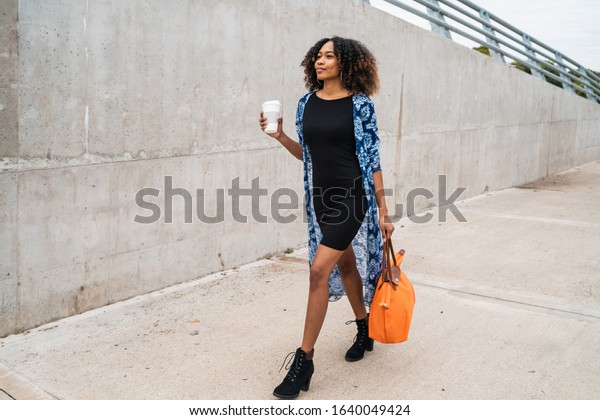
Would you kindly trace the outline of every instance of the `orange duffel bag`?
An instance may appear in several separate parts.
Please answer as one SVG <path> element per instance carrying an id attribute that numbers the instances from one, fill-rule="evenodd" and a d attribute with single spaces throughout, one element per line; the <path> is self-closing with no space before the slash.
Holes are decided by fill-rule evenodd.
<path id="1" fill-rule="evenodd" d="M 399 270 L 404 257 L 404 249 L 394 254 L 391 238 L 384 242 L 382 273 L 376 285 L 375 293 L 370 306 L 369 325 L 369 337 L 381 343 L 399 343 L 407 340 L 415 302 L 415 296 L 414 289 L 404 271 Z"/>

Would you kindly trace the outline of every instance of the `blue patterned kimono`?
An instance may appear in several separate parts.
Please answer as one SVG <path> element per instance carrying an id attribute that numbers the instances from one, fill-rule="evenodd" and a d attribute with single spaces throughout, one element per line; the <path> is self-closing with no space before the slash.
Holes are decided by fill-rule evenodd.
<path id="1" fill-rule="evenodd" d="M 378 219 L 378 214 L 373 177 L 373 173 L 380 170 L 379 140 L 376 117 L 373 103 L 369 97 L 361 93 L 353 96 L 353 115 L 357 157 L 362 175 L 365 193 L 367 198 L 368 208 L 365 218 L 357 234 L 351 243 L 357 260 L 357 267 L 361 277 L 364 288 L 364 304 L 369 306 L 373 296 L 375 286 L 381 272 L 382 258 L 382 237 Z M 303 132 L 303 120 L 305 105 L 313 92 L 309 92 L 299 100 L 296 117 L 296 128 L 303 153 L 305 203 L 308 225 L 309 264 L 311 265 L 318 246 L 322 238 L 322 234 L 316 218 L 312 197 L 312 160 L 308 146 L 304 143 Z M 329 301 L 335 301 L 339 299 L 345 294 L 341 280 L 340 273 L 336 264 L 329 280 Z"/>

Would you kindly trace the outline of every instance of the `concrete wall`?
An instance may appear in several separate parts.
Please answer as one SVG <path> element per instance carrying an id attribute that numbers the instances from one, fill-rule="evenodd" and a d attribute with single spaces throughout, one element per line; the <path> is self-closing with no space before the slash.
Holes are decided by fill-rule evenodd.
<path id="1" fill-rule="evenodd" d="M 284 103 L 284 129 L 293 136 L 296 101 L 304 92 L 300 62 L 315 40 L 335 34 L 359 39 L 372 49 L 379 61 L 382 92 L 374 98 L 379 118 L 385 185 L 395 190 L 387 205 L 403 203 L 410 188 L 425 187 L 437 194 L 437 174 L 447 174 L 449 192 L 460 185 L 468 188 L 461 198 L 511 186 L 600 158 L 600 106 L 550 85 L 354 0 L 286 2 L 270 0 L 92 1 L 0 0 L 0 140 L 0 336 L 250 261 L 306 243 L 306 230 L 302 220 L 302 164 L 258 129 L 257 114 L 262 101 L 277 98 Z M 193 191 L 203 188 L 210 200 L 217 188 L 228 189 L 237 177 L 242 188 L 249 188 L 254 177 L 270 193 L 253 205 L 268 216 L 273 190 L 284 187 L 295 189 L 301 202 L 296 209 L 281 212 L 299 217 L 293 224 L 281 224 L 269 215 L 266 222 L 237 223 L 232 217 L 232 198 L 225 193 L 225 221 L 217 224 L 184 223 L 183 198 L 174 197 L 174 223 L 136 224 L 134 216 L 150 214 L 135 204 L 136 191 L 149 187 L 161 190 L 160 197 L 147 199 L 164 207 L 165 176 L 172 176 L 173 186 Z M 240 213 L 250 215 L 253 207 L 250 197 L 240 199 Z M 437 202 L 437 197 L 416 203 L 420 209 Z M 207 201 L 207 214 L 215 214 L 215 199 Z"/>

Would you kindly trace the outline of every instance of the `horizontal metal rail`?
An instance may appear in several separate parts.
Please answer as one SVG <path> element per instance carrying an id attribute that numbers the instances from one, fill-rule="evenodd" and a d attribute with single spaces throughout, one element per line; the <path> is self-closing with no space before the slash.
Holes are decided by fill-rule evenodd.
<path id="1" fill-rule="evenodd" d="M 574 92 L 582 92 L 590 100 L 600 103 L 600 77 L 585 68 L 579 63 L 511 25 L 497 16 L 467 0 L 457 0 L 453 2 L 448 0 L 385 0 L 386 2 L 411 13 L 430 22 L 433 30 L 451 39 L 450 31 L 488 48 L 493 58 L 504 62 L 504 57 L 508 57 L 530 69 L 533 75 L 545 80 L 549 78 L 559 83 L 564 89 Z M 447 22 L 447 18 L 475 32 L 483 37 L 472 34 Z M 419 10 L 406 3 L 416 3 L 426 7 L 428 13 Z M 460 3 L 480 14 L 478 16 L 460 6 L 456 2 Z M 441 8 L 440 3 L 457 12 L 455 13 Z M 517 45 L 512 44 L 496 35 L 501 35 Z M 464 18 L 470 18 L 474 23 L 468 21 Z M 540 57 L 544 57 L 548 61 L 543 61 Z"/>
<path id="2" fill-rule="evenodd" d="M 527 49 L 529 49 L 538 54 L 550 60 L 554 61 L 556 58 L 549 55 L 535 46 L 527 44 L 501 28 L 496 26 L 465 10 L 447 0 L 438 0 L 438 2 L 442 3 L 458 11 L 483 25 L 489 25 L 496 32 Z M 440 12 L 447 16 L 480 33 L 491 37 L 511 48 L 512 46 L 493 36 L 483 30 L 468 23 L 461 19 L 457 20 L 453 15 L 442 10 Z M 425 1 L 413 0 L 428 7 L 433 7 L 429 2 Z M 512 31 L 522 36 L 527 35 L 522 32 L 517 30 L 518 31 Z M 488 12 L 489 17 L 491 18 L 495 16 Z M 579 76 L 585 76 L 575 70 Z M 530 37 L 531 41 L 535 39 Z"/>
<path id="3" fill-rule="evenodd" d="M 522 36 L 526 35 L 529 36 L 530 40 L 541 47 L 556 54 L 558 52 L 551 47 L 536 38 L 524 33 L 524 32 L 513 26 L 497 16 L 487 11 L 489 18 L 517 34 Z M 467 0 L 456 0 L 479 12 L 484 9 Z M 583 66 L 574 60 L 565 55 L 560 53 L 563 60 L 568 61 L 579 68 L 583 68 Z M 589 74 L 586 70 L 586 74 L 581 76 L 587 76 L 596 81 L 596 82 L 600 82 L 600 77 L 599 77 L 593 73 Z M 539 53 L 553 61 L 556 59 L 541 52 Z M 450 2 L 446 0 L 438 0 L 449 6 Z M 518 44 L 528 47 L 524 44 L 517 40 Z M 573 70 L 579 73 L 578 69 Z M 535 49 L 537 53 L 539 50 Z"/>
<path id="4" fill-rule="evenodd" d="M 461 11 L 466 15 L 481 23 L 481 24 L 490 26 L 494 32 L 499 33 L 533 52 L 532 53 L 520 51 L 520 53 L 533 60 L 539 63 L 541 62 L 533 53 L 537 53 L 553 61 L 557 58 L 548 55 L 534 46 L 517 39 L 505 31 L 486 21 L 467 12 L 462 10 L 454 5 L 450 1 L 444 0 L 437 0 L 442 3 Z M 488 33 L 482 29 L 475 26 L 455 15 L 445 11 L 437 6 L 432 5 L 431 3 L 425 0 L 412 0 L 427 7 L 438 7 L 437 11 L 442 14 L 481 34 L 493 39 L 497 42 L 506 46 L 510 49 L 514 49 L 511 44 L 504 41 L 493 34 Z M 581 73 L 576 69 L 572 69 L 570 74 L 559 67 L 556 67 L 555 70 L 567 77 L 576 79 L 576 81 L 588 86 L 590 88 L 594 87 L 585 79 L 585 75 Z M 520 35 L 525 35 L 521 31 Z M 559 80 L 562 84 L 563 79 Z"/>
<path id="5" fill-rule="evenodd" d="M 513 26 L 497 16 L 493 14 L 488 11 L 490 18 L 497 22 L 497 23 L 518 34 L 519 35 L 524 35 L 524 32 Z M 553 48 L 533 37 L 529 36 L 533 42 L 549 51 L 556 52 Z M 458 1 L 475 10 L 479 11 L 483 9 L 472 2 L 467 0 L 458 0 Z M 583 67 L 578 63 L 574 60 L 563 54 L 561 54 L 563 59 L 567 60 L 572 64 L 579 67 Z M 600 77 L 592 73 L 592 78 L 600 83 Z M 448 3 L 445 0 L 444 3 Z"/>

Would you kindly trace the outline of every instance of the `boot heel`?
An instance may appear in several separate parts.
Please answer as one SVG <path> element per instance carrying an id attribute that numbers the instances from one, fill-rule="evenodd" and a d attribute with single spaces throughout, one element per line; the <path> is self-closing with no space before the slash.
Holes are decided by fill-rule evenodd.
<path id="1" fill-rule="evenodd" d="M 297 398 L 301 390 L 308 391 L 313 373 L 314 373 L 314 364 L 312 360 L 307 360 L 307 354 L 301 348 L 297 348 L 294 358 L 290 367 L 288 373 L 281 384 L 274 389 L 273 395 L 279 398 L 286 399 L 292 399 Z M 294 353 L 289 353 L 281 367 L 283 368 L 288 361 L 289 356 L 294 355 Z"/>
<path id="2" fill-rule="evenodd" d="M 369 351 L 373 351 L 374 345 L 374 340 L 370 338 L 367 341 L 366 346 L 366 350 Z"/>
<path id="3" fill-rule="evenodd" d="M 311 383 L 312 376 L 308 378 L 304 385 L 299 388 L 303 391 L 308 391 L 310 386 L 310 381 Z"/>

